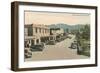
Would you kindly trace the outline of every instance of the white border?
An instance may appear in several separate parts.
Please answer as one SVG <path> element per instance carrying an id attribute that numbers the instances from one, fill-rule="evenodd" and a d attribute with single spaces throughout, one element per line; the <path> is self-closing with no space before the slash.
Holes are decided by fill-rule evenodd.
<path id="1" fill-rule="evenodd" d="M 19 55 L 18 53 L 19 59 L 19 68 L 28 68 L 33 67 L 31 68 L 38 67 L 42 67 L 55 66 L 70 65 L 75 65 L 90 64 L 95 64 L 95 10 L 91 9 L 85 9 L 71 8 L 67 8 L 53 7 L 46 7 L 38 6 L 34 6 L 20 5 L 19 8 Z M 57 12 L 66 12 L 81 13 L 90 13 L 91 15 L 91 55 L 90 59 L 81 59 L 75 60 L 77 59 L 73 60 L 59 60 L 45 61 L 38 61 L 28 62 L 24 62 L 24 37 L 23 39 L 24 35 L 24 10 L 28 10 L 39 11 L 50 11 L 54 12 L 52 11 Z"/>

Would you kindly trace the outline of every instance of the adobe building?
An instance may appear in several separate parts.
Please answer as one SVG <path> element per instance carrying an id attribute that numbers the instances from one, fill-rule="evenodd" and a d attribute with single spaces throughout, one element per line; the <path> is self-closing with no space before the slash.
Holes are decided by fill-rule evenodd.
<path id="1" fill-rule="evenodd" d="M 25 39 L 24 37 L 25 41 L 25 47 L 30 47 L 32 45 L 40 44 L 40 43 L 49 41 L 50 31 L 50 30 L 46 25 L 40 24 L 28 24 L 24 26 L 24 33 Z"/>

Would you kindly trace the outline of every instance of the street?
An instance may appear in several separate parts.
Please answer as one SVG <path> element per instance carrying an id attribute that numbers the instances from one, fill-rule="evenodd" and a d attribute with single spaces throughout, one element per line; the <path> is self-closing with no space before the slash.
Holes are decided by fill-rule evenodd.
<path id="1" fill-rule="evenodd" d="M 45 48 L 42 50 L 44 51 L 32 52 L 32 58 L 28 58 L 24 60 L 26 61 L 34 61 L 47 60 L 54 60 L 67 59 L 82 59 L 89 58 L 89 57 L 82 55 L 77 55 L 77 49 L 72 49 L 70 48 L 71 44 L 75 39 L 75 35 L 69 35 L 73 38 L 70 39 L 68 38 L 62 41 L 57 43 L 54 45 L 45 45 Z"/>

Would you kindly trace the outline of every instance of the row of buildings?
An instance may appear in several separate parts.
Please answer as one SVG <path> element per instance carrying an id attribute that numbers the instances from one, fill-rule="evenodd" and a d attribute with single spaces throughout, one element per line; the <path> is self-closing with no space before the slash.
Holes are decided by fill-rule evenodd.
<path id="1" fill-rule="evenodd" d="M 51 40 L 56 40 L 62 38 L 63 35 L 64 37 L 64 30 L 60 28 L 49 28 L 48 26 L 41 24 L 27 24 L 24 26 L 25 30 L 24 28 L 24 33 L 25 37 L 24 38 L 25 42 L 24 40 L 25 46 L 26 47 L 30 47 L 30 46 L 42 43 L 42 42 L 45 43 Z"/>

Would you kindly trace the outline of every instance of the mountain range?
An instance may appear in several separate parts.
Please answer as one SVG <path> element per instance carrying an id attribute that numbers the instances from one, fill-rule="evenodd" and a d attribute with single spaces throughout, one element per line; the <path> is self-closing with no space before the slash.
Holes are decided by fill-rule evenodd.
<path id="1" fill-rule="evenodd" d="M 65 30 L 67 29 L 72 30 L 77 30 L 84 27 L 84 25 L 80 24 L 71 25 L 63 23 L 60 23 L 56 24 L 52 24 L 47 26 L 50 28 L 61 28 Z"/>

